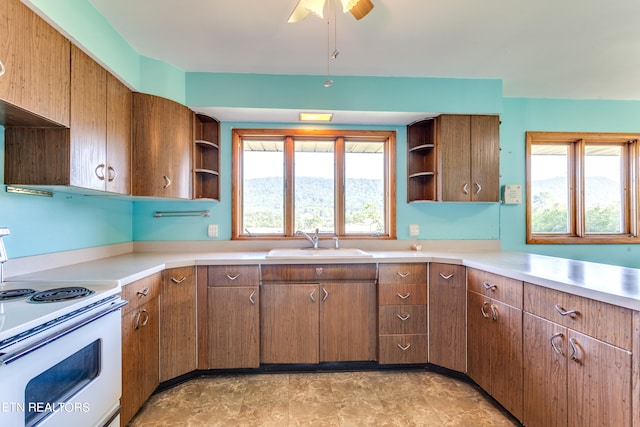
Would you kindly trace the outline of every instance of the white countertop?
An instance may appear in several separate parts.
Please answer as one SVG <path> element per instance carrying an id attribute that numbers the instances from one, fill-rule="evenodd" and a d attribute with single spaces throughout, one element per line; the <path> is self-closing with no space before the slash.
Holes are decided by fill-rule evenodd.
<path id="1" fill-rule="evenodd" d="M 636 269 L 523 253 L 499 251 L 454 251 L 446 252 L 430 251 L 426 252 L 406 251 L 369 251 L 374 258 L 327 258 L 316 262 L 305 259 L 290 260 L 266 258 L 267 251 L 259 252 L 134 252 L 13 277 L 11 280 L 38 281 L 115 281 L 122 286 L 164 269 L 186 266 L 200 265 L 295 264 L 348 264 L 355 263 L 432 262 L 458 264 L 487 271 L 520 280 L 640 311 L 640 269 Z"/>

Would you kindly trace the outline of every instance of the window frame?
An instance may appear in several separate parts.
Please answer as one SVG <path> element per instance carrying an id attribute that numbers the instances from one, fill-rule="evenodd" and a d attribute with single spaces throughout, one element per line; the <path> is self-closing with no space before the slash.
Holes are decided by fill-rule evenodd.
<path id="1" fill-rule="evenodd" d="M 250 233 L 243 229 L 242 224 L 243 213 L 242 196 L 243 163 L 242 165 L 243 139 L 248 138 L 285 140 L 285 165 L 294 166 L 293 158 L 294 154 L 293 141 L 297 138 L 331 139 L 336 141 L 336 153 L 342 152 L 346 141 L 354 139 L 381 142 L 385 143 L 384 162 L 385 173 L 384 186 L 385 202 L 384 211 L 386 232 L 375 235 L 345 233 L 344 188 L 339 182 L 344 183 L 344 157 L 337 156 L 334 172 L 335 192 L 335 205 L 334 209 L 335 225 L 335 233 L 322 233 L 321 237 L 338 237 L 342 239 L 374 239 L 387 240 L 396 239 L 396 131 L 364 130 L 313 129 L 259 129 L 237 128 L 232 130 L 232 240 L 255 239 L 275 240 L 304 239 L 295 235 L 294 222 L 294 177 L 293 167 L 286 166 L 284 172 L 285 187 L 284 192 L 284 234 L 260 234 Z M 286 148 L 287 144 L 292 148 Z"/>
<path id="2" fill-rule="evenodd" d="M 555 132 L 526 132 L 526 244 L 639 244 L 638 232 L 640 223 L 638 202 L 640 191 L 638 180 L 639 162 L 638 155 L 640 134 L 616 133 Z M 585 232 L 584 179 L 584 145 L 622 145 L 623 176 L 621 185 L 624 192 L 622 211 L 624 222 L 622 232 L 610 234 L 590 233 Z M 569 207 L 569 233 L 533 233 L 532 228 L 532 216 L 531 167 L 532 145 L 553 145 L 555 144 L 568 145 L 568 165 Z"/>

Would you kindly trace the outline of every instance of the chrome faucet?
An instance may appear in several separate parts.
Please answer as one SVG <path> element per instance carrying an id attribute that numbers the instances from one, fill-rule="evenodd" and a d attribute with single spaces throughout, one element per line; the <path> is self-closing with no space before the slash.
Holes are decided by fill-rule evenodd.
<path id="1" fill-rule="evenodd" d="M 318 249 L 318 236 L 319 230 L 320 229 L 316 228 L 313 237 L 309 236 L 307 233 L 301 230 L 296 231 L 295 235 L 297 236 L 301 235 L 305 237 L 312 245 L 314 249 Z"/>
<path id="2" fill-rule="evenodd" d="M 10 234 L 9 229 L 6 227 L 0 227 L 0 284 L 4 283 L 3 282 L 3 265 L 8 259 L 7 253 L 3 242 L 2 237 Z"/>

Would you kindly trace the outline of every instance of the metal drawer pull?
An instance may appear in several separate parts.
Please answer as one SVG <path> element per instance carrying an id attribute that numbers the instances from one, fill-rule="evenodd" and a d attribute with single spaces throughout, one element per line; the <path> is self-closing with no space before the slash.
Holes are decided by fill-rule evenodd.
<path id="1" fill-rule="evenodd" d="M 562 355 L 563 355 L 562 350 L 558 347 L 557 346 L 554 340 L 559 337 L 559 338 L 563 338 L 564 337 L 563 333 L 559 332 L 551 336 L 550 341 L 550 343 L 553 349 L 557 354 Z"/>
<path id="2" fill-rule="evenodd" d="M 397 293 L 397 296 L 402 299 L 405 300 L 411 296 L 411 293 L 410 292 L 405 295 L 401 295 L 400 293 Z"/>
<path id="3" fill-rule="evenodd" d="M 1 60 L 0 62 L 0 76 L 4 75 L 6 71 L 6 69 L 3 63 L 2 62 Z"/>
<path id="4" fill-rule="evenodd" d="M 163 187 L 163 189 L 167 189 L 171 184 L 172 183 L 168 176 L 164 175 L 163 178 L 164 179 L 166 183 Z"/>
<path id="5" fill-rule="evenodd" d="M 411 316 L 412 315 L 408 314 L 407 315 L 403 317 L 403 316 L 399 314 L 395 315 L 401 320 L 404 321 L 408 320 Z"/>
<path id="6" fill-rule="evenodd" d="M 482 189 L 481 185 L 477 182 L 475 183 L 476 189 L 477 189 L 475 194 L 477 195 L 478 194 L 482 191 Z"/>
<path id="7" fill-rule="evenodd" d="M 237 274 L 234 276 L 230 276 L 228 273 L 226 276 L 229 280 L 233 281 L 237 279 L 240 275 L 241 274 Z"/>
<path id="8" fill-rule="evenodd" d="M 492 315 L 492 319 L 493 321 L 497 321 L 498 319 L 498 311 L 496 306 L 492 304 L 491 307 Z"/>
<path id="9" fill-rule="evenodd" d="M 100 180 L 104 180 L 105 178 L 104 171 L 105 165 L 106 164 L 102 163 L 95 168 L 94 172 L 98 179 Z"/>
<path id="10" fill-rule="evenodd" d="M 322 301 L 325 301 L 328 297 L 329 293 L 328 292 L 325 288 L 322 288 L 324 295 Z"/>
<path id="11" fill-rule="evenodd" d="M 581 364 L 582 362 L 578 356 L 579 345 L 576 340 L 575 338 L 570 338 L 569 341 L 570 347 L 571 345 L 571 350 L 570 359 L 575 362 Z"/>
<path id="12" fill-rule="evenodd" d="M 577 310 L 566 310 L 561 306 L 557 303 L 554 307 L 558 312 L 561 316 L 567 316 L 567 315 L 572 318 L 575 319 L 579 313 Z"/>
<path id="13" fill-rule="evenodd" d="M 448 280 L 455 275 L 453 274 L 455 273 L 452 273 L 448 275 L 442 274 L 444 273 L 439 273 L 440 277 L 446 280 Z"/>
<path id="14" fill-rule="evenodd" d="M 186 278 L 185 276 L 181 277 L 183 278 L 177 279 L 173 277 L 172 276 L 171 281 L 175 284 L 180 284 L 186 280 Z"/>
<path id="15" fill-rule="evenodd" d="M 115 169 L 111 166 L 110 165 L 107 169 L 108 173 L 108 181 L 110 182 L 114 181 L 117 177 L 117 173 Z"/>
<path id="16" fill-rule="evenodd" d="M 485 309 L 486 306 L 489 306 L 489 304 L 488 302 L 484 302 L 481 307 L 481 311 L 482 315 L 484 318 L 488 318 L 489 316 Z"/>
<path id="17" fill-rule="evenodd" d="M 484 281 L 483 282 L 483 286 L 485 289 L 486 290 L 490 290 L 494 291 L 497 289 L 497 285 L 493 284 L 489 284 L 488 282 Z"/>
<path id="18" fill-rule="evenodd" d="M 140 326 L 144 326 L 143 327 L 147 325 L 149 319 L 149 315 L 146 309 L 141 309 L 136 315 L 134 330 L 138 330 Z M 143 313 L 145 314 L 145 317 L 141 325 L 140 322 L 140 318 Z"/>
<path id="19" fill-rule="evenodd" d="M 465 183 L 463 187 L 463 190 L 464 194 L 469 194 L 468 187 L 468 183 Z"/>
<path id="20" fill-rule="evenodd" d="M 411 273 L 409 272 L 405 273 L 397 272 L 397 273 L 400 277 L 404 279 L 404 278 L 408 277 Z"/>
<path id="21" fill-rule="evenodd" d="M 252 292 L 249 297 L 249 300 L 251 304 L 255 305 L 255 303 L 254 298 L 253 298 L 256 292 L 255 290 L 253 291 Z"/>
<path id="22" fill-rule="evenodd" d="M 310 299 L 312 302 L 316 302 L 315 295 L 316 289 L 313 289 L 311 293 L 310 294 Z"/>
<path id="23" fill-rule="evenodd" d="M 404 346 L 401 344 L 397 344 L 398 347 L 403 351 L 404 351 L 408 350 L 411 346 L 411 344 L 406 344 L 408 345 Z"/>
<path id="24" fill-rule="evenodd" d="M 141 291 L 137 291 L 136 294 L 139 296 L 148 296 L 149 292 L 149 288 L 145 288 Z"/>

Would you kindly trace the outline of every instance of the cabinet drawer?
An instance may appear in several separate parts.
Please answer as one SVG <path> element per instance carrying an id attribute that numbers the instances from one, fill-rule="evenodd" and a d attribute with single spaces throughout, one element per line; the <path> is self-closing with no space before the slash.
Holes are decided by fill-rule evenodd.
<path id="1" fill-rule="evenodd" d="M 288 283 L 292 282 L 301 283 L 317 283 L 323 281 L 349 281 L 353 280 L 362 281 L 373 281 L 376 277 L 376 264 L 296 264 L 284 265 L 268 264 L 262 266 L 262 282 Z"/>
<path id="2" fill-rule="evenodd" d="M 491 273 L 471 268 L 467 268 L 467 279 L 468 289 L 487 296 L 514 307 L 522 309 L 523 299 L 523 282 L 513 279 Z"/>
<path id="3" fill-rule="evenodd" d="M 427 314 L 426 306 L 422 305 L 398 305 L 394 306 L 381 306 L 379 309 L 379 335 L 394 334 L 426 334 L 427 330 Z"/>
<path id="4" fill-rule="evenodd" d="M 122 289 L 122 299 L 123 299 L 129 302 L 123 309 L 123 314 L 131 311 L 159 296 L 161 287 L 161 273 L 156 273 L 124 286 Z"/>
<path id="5" fill-rule="evenodd" d="M 399 284 L 387 285 L 383 284 L 379 286 L 379 305 L 412 305 L 427 304 L 427 289 L 426 284 Z"/>
<path id="6" fill-rule="evenodd" d="M 632 311 L 629 309 L 543 287 L 526 283 L 524 295 L 524 310 L 577 331 L 627 350 L 631 350 Z"/>
<path id="7" fill-rule="evenodd" d="M 427 335 L 417 334 L 419 335 L 381 335 L 379 338 L 379 364 L 399 364 L 422 363 L 427 363 Z"/>
<path id="8" fill-rule="evenodd" d="M 227 287 L 232 286 L 255 286 L 259 284 L 259 267 L 256 265 L 231 265 L 227 266 L 210 266 L 208 273 L 208 287 L 219 286 L 223 286 Z"/>
<path id="9" fill-rule="evenodd" d="M 195 268 L 191 266 L 187 267 L 182 267 L 169 269 L 162 271 L 162 280 L 165 286 L 188 286 L 194 283 L 195 277 Z"/>
<path id="10" fill-rule="evenodd" d="M 394 263 L 390 264 L 379 264 L 379 284 L 401 284 L 405 283 L 414 284 L 426 284 L 427 274 L 426 264 L 422 263 Z"/>

